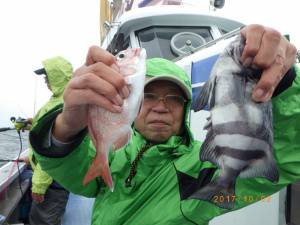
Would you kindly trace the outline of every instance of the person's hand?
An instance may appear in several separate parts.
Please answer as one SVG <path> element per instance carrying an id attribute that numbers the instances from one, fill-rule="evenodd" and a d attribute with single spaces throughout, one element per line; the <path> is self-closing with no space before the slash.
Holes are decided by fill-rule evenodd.
<path id="1" fill-rule="evenodd" d="M 94 46 L 89 49 L 85 64 L 74 72 L 73 76 L 66 87 L 64 93 L 64 108 L 62 113 L 57 117 L 54 128 L 53 135 L 59 140 L 65 142 L 71 140 L 73 136 L 77 134 L 87 126 L 88 114 L 88 104 L 97 105 L 106 109 L 112 112 L 121 112 L 122 110 L 123 99 L 128 97 L 129 93 L 129 89 L 126 84 L 124 78 L 120 73 L 114 56 L 108 52 L 98 47 Z"/>
<path id="2" fill-rule="evenodd" d="M 30 163 L 29 156 L 27 156 L 20 158 L 19 161 L 23 162 L 27 165 L 31 164 Z"/>
<path id="3" fill-rule="evenodd" d="M 261 78 L 253 90 L 252 97 L 255 101 L 262 102 L 268 101 L 271 98 L 274 91 L 277 86 L 282 78 L 287 72 L 295 61 L 296 57 L 296 48 L 277 31 L 271 28 L 258 25 L 251 25 L 244 27 L 241 31 L 241 35 L 245 37 L 246 43 L 241 59 L 244 65 L 253 65 L 264 70 Z"/>
<path id="4" fill-rule="evenodd" d="M 44 202 L 44 194 L 40 194 L 32 192 L 32 195 L 31 193 L 33 201 L 39 204 L 40 203 Z"/>
<path id="5" fill-rule="evenodd" d="M 33 118 L 27 118 L 26 121 L 26 123 L 32 125 L 33 122 Z"/>

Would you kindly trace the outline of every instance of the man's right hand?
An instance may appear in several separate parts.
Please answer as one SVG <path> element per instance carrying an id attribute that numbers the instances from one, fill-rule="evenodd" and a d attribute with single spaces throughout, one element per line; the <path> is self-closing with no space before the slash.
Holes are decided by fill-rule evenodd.
<path id="1" fill-rule="evenodd" d="M 33 201 L 39 204 L 40 203 L 44 202 L 44 194 L 40 194 L 32 192 L 32 195 L 31 193 Z"/>
<path id="2" fill-rule="evenodd" d="M 64 92 L 64 107 L 63 111 L 56 119 L 53 133 L 54 137 L 60 141 L 65 142 L 72 140 L 72 138 L 87 126 L 88 116 L 88 105 L 97 105 L 115 113 L 122 111 L 123 99 L 127 98 L 129 94 L 129 89 L 124 78 L 120 73 L 114 56 L 100 47 L 92 46 L 88 52 L 85 64 L 74 72 L 73 76 L 67 85 Z"/>

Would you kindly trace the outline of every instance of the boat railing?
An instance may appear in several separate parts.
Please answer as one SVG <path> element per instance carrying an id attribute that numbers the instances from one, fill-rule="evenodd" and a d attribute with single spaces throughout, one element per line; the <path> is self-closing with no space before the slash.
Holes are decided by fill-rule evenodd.
<path id="1" fill-rule="evenodd" d="M 193 54 L 194 54 L 202 50 L 210 47 L 216 44 L 221 41 L 231 38 L 232 38 L 240 33 L 241 29 L 245 26 L 242 26 L 229 32 L 225 34 L 220 37 L 206 43 L 200 46 L 194 50 Z M 190 55 L 188 54 L 186 55 L 182 55 L 174 59 L 173 61 L 178 61 Z"/>
<path id="2" fill-rule="evenodd" d="M 30 179 L 26 179 L 22 180 L 21 176 L 27 165 L 23 162 L 17 162 L 17 157 L 15 159 L 7 163 L 0 167 L 0 210 L 1 224 L 5 224 L 9 218 L 13 215 L 15 210 L 24 194 L 28 189 L 30 185 Z M 21 153 L 20 158 L 27 156 L 29 149 L 26 149 Z"/>

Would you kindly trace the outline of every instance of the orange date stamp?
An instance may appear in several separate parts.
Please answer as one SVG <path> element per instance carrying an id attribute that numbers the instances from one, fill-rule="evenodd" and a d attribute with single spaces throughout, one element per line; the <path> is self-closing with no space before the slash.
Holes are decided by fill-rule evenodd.
<path id="1" fill-rule="evenodd" d="M 271 196 L 263 195 L 246 195 L 242 196 L 230 195 L 225 196 L 223 195 L 215 195 L 212 200 L 213 200 L 214 203 L 218 203 L 235 202 L 239 202 L 243 201 L 245 203 L 252 203 L 260 201 L 262 202 L 269 203 L 271 202 Z"/>

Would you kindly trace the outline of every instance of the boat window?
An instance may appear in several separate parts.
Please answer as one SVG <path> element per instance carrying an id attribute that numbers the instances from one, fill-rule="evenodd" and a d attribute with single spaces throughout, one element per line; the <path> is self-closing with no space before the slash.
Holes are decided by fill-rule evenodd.
<path id="1" fill-rule="evenodd" d="M 219 28 L 220 31 L 222 35 L 223 35 L 229 32 L 230 31 L 228 31 L 224 29 Z"/>
<path id="2" fill-rule="evenodd" d="M 114 37 L 110 44 L 107 48 L 108 51 L 114 55 L 115 55 L 121 51 L 126 49 L 128 48 L 130 43 L 130 40 L 129 35 L 125 40 L 123 33 L 117 33 Z"/>
<path id="3" fill-rule="evenodd" d="M 149 27 L 135 32 L 138 39 L 140 46 L 146 49 L 148 58 L 161 57 L 171 60 L 175 59 L 179 56 L 178 51 L 174 51 L 171 47 L 171 41 L 174 36 L 180 33 L 183 33 L 180 37 L 184 38 L 189 36 L 185 34 L 190 34 L 194 37 L 188 39 L 184 41 L 180 40 L 176 43 L 183 43 L 183 46 L 176 46 L 180 49 L 186 50 L 184 44 L 189 40 L 194 40 L 194 43 L 199 43 L 198 46 L 193 46 L 194 48 L 198 47 L 204 43 L 195 41 L 195 38 L 199 37 L 206 42 L 213 40 L 212 36 L 210 32 L 210 27 L 169 27 L 162 26 L 160 27 Z"/>

